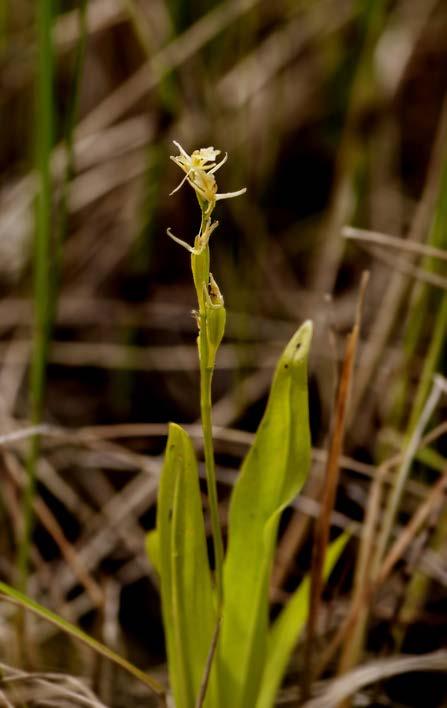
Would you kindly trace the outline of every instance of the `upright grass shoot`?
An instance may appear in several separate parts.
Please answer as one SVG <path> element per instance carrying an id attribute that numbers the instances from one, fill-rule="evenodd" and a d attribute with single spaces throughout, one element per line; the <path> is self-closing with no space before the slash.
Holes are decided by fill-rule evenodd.
<path id="1" fill-rule="evenodd" d="M 52 34 L 53 6 L 51 0 L 37 0 L 36 9 L 38 48 L 38 57 L 36 73 L 36 164 L 37 194 L 35 215 L 34 264 L 34 327 L 30 377 L 31 421 L 36 425 L 40 422 L 43 404 L 49 330 L 50 296 L 50 267 L 52 204 L 52 186 L 50 162 L 53 139 L 53 57 Z M 26 588 L 33 522 L 33 504 L 36 482 L 36 467 L 39 451 L 39 436 L 35 435 L 31 440 L 27 464 L 28 478 L 23 500 L 23 528 L 18 554 L 19 587 Z"/>

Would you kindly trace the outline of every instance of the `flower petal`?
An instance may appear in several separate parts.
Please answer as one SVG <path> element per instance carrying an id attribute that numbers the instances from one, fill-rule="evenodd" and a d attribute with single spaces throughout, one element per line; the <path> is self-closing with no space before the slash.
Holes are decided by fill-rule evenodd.
<path id="1" fill-rule="evenodd" d="M 169 194 L 169 196 L 171 196 L 179 190 L 188 179 L 190 172 L 190 171 L 186 173 L 184 177 L 178 185 L 177 187 L 172 190 Z"/>
<path id="2" fill-rule="evenodd" d="M 177 243 L 185 248 L 191 253 L 196 253 L 196 251 L 191 245 L 179 238 L 173 234 L 170 228 L 168 228 L 167 231 L 168 236 Z"/>
<path id="3" fill-rule="evenodd" d="M 215 199 L 216 201 L 230 198 L 242 195 L 243 194 L 248 190 L 245 187 L 237 191 L 233 192 L 218 194 L 215 195 Z"/>
<path id="4" fill-rule="evenodd" d="M 197 154 L 203 161 L 203 163 L 214 162 L 216 158 L 222 151 L 218 150 L 211 146 L 208 147 L 204 148 L 194 151 L 194 154 Z"/>
<path id="5" fill-rule="evenodd" d="M 226 162 L 228 157 L 228 153 L 225 153 L 225 154 L 224 158 L 209 171 L 208 174 L 213 174 Z"/>
<path id="6" fill-rule="evenodd" d="M 173 141 L 174 145 L 176 146 L 183 157 L 188 159 L 190 162 L 190 156 L 183 148 L 180 144 L 180 143 L 174 140 Z"/>

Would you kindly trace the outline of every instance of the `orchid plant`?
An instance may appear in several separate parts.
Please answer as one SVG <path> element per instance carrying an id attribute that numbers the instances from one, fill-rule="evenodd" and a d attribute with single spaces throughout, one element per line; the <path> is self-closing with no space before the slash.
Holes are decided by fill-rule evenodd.
<path id="1" fill-rule="evenodd" d="M 223 296 L 210 270 L 210 238 L 218 226 L 213 216 L 217 201 L 244 195 L 245 189 L 219 194 L 215 174 L 227 161 L 227 153 L 219 160 L 221 152 L 213 147 L 200 148 L 189 154 L 175 141 L 179 154 L 171 157 L 185 174 L 172 195 L 186 183 L 195 191 L 201 213 L 200 228 L 192 246 L 169 230 L 168 235 L 190 253 L 192 272 L 197 298 L 198 351 L 200 370 L 200 396 L 208 502 L 213 540 L 214 572 L 210 568 L 196 456 L 189 436 L 181 426 L 171 423 L 159 488 L 156 529 L 148 535 L 148 555 L 159 572 L 171 691 L 176 708 L 272 708 L 289 659 L 306 619 L 308 602 L 308 580 L 301 584 L 273 624 L 269 627 L 268 614 L 269 582 L 281 512 L 294 498 L 306 480 L 310 458 L 310 441 L 308 417 L 307 364 L 313 324 L 305 322 L 291 338 L 277 364 L 266 410 L 232 493 L 229 510 L 227 548 L 225 556 L 219 515 L 212 432 L 212 409 L 211 386 L 217 353 L 224 334 L 226 315 Z M 326 575 L 343 549 L 346 538 L 342 536 L 332 546 L 326 560 Z"/>

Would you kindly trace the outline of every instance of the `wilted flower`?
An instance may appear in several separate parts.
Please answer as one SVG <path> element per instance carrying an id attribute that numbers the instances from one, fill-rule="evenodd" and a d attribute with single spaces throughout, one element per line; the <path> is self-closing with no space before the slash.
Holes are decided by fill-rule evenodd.
<path id="1" fill-rule="evenodd" d="M 224 305 L 224 300 L 217 284 L 211 273 L 209 273 L 209 279 L 208 286 L 204 281 L 203 285 L 204 295 L 204 302 L 206 317 L 206 332 L 208 347 L 208 367 L 214 367 L 216 355 L 224 334 L 226 321 L 226 311 Z"/>
<path id="2" fill-rule="evenodd" d="M 193 247 L 185 241 L 179 238 L 172 233 L 171 229 L 167 229 L 168 235 L 177 243 L 185 248 L 191 253 L 195 255 L 200 255 L 204 250 L 208 244 L 211 235 L 220 223 L 217 221 L 213 222 L 209 218 L 204 228 L 195 238 Z"/>
<path id="3" fill-rule="evenodd" d="M 209 284 L 207 293 L 208 297 L 208 304 L 212 307 L 222 307 L 224 304 L 224 300 L 218 285 L 213 276 L 210 272 L 209 279 Z"/>

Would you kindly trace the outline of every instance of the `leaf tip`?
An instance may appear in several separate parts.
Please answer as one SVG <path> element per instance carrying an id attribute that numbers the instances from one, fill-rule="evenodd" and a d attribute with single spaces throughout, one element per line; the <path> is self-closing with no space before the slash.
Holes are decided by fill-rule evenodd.
<path id="1" fill-rule="evenodd" d="M 284 353 L 286 362 L 288 363 L 297 364 L 308 358 L 313 330 L 313 322 L 307 319 L 299 328 L 293 336 L 288 344 Z"/>

